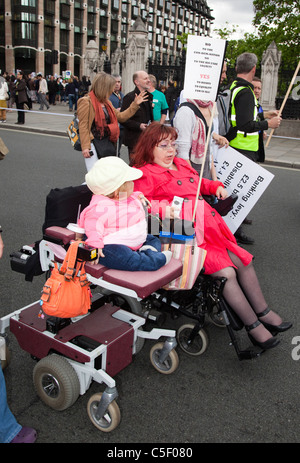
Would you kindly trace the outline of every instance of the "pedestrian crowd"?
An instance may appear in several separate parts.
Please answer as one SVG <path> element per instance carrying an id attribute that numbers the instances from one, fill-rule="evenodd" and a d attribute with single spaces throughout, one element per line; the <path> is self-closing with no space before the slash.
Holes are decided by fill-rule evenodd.
<path id="1" fill-rule="evenodd" d="M 39 104 L 39 110 L 49 109 L 51 105 L 61 104 L 69 106 L 69 112 L 76 111 L 78 99 L 82 97 L 88 93 L 91 83 L 88 76 L 82 76 L 81 79 L 76 76 L 71 76 L 69 79 L 52 75 L 46 77 L 40 72 L 37 73 L 33 72 L 26 75 L 22 70 L 18 70 L 15 74 L 3 71 L 0 76 L 0 123 L 6 123 L 6 112 L 15 106 L 18 110 L 18 118 L 16 124 L 24 124 L 25 120 L 25 115 L 24 110 L 31 110 L 34 102 Z"/>

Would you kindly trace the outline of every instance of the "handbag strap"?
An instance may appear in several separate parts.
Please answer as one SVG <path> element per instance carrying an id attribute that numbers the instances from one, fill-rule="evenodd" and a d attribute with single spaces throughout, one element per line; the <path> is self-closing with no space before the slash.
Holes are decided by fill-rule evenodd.
<path id="1" fill-rule="evenodd" d="M 64 260 L 60 269 L 60 273 L 65 275 L 66 280 L 67 279 L 71 279 L 73 277 L 77 255 L 78 247 L 82 242 L 83 241 L 73 241 L 70 245 Z"/>

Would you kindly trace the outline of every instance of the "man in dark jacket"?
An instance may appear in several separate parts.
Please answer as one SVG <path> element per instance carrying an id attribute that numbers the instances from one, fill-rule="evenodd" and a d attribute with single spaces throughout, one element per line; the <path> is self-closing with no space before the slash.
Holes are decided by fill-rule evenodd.
<path id="1" fill-rule="evenodd" d="M 26 83 L 25 77 L 23 71 L 18 71 L 17 76 L 17 80 L 15 84 L 15 96 L 16 106 L 19 111 L 18 112 L 18 119 L 16 123 L 17 124 L 24 124 L 25 120 L 24 103 L 27 103 L 28 99 L 27 100 Z"/>
<path id="2" fill-rule="evenodd" d="M 129 157 L 132 152 L 137 141 L 142 132 L 146 129 L 147 125 L 153 121 L 152 95 L 149 92 L 150 82 L 149 75 L 144 71 L 137 71 L 133 76 L 133 82 L 135 85 L 135 89 L 124 96 L 123 102 L 121 107 L 121 111 L 126 110 L 134 100 L 136 95 L 143 91 L 147 91 L 148 100 L 140 105 L 140 109 L 130 119 L 123 123 L 124 129 L 124 136 L 123 143 L 128 147 Z"/>

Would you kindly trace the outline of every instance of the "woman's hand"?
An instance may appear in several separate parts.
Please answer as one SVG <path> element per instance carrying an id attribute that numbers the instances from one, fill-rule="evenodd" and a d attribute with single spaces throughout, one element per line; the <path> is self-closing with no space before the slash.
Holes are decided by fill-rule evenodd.
<path id="1" fill-rule="evenodd" d="M 215 196 L 219 199 L 224 199 L 228 197 L 228 193 L 225 189 L 224 187 L 220 186 L 219 186 L 216 191 L 216 195 Z"/>
<path id="2" fill-rule="evenodd" d="M 217 145 L 219 145 L 220 148 L 225 146 L 226 147 L 230 146 L 229 145 L 229 141 L 224 137 L 218 134 L 214 133 L 213 134 L 213 138 Z"/>
<path id="3" fill-rule="evenodd" d="M 84 149 L 86 150 L 82 150 L 82 154 L 84 158 L 90 158 L 91 156 L 90 152 L 92 151 L 89 149 Z"/>
<path id="4" fill-rule="evenodd" d="M 172 206 L 166 206 L 165 213 L 165 218 L 168 219 L 174 219 L 175 217 L 175 208 Z"/>
<path id="5" fill-rule="evenodd" d="M 144 195 L 140 194 L 139 197 L 140 200 L 143 206 L 149 208 L 147 207 L 151 207 L 151 203 L 150 202 Z"/>
<path id="6" fill-rule="evenodd" d="M 136 93 L 134 101 L 139 105 L 143 103 L 144 102 L 148 101 L 148 96 L 146 91 L 143 91 L 138 94 L 138 96 Z"/>

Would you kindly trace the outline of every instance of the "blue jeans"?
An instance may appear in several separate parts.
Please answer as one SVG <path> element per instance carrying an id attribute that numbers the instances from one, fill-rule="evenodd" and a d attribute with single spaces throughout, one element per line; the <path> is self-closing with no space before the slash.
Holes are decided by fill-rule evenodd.
<path id="1" fill-rule="evenodd" d="M 147 235 L 147 241 L 142 245 L 152 245 L 158 252 L 152 250 L 140 251 L 134 251 L 125 245 L 113 244 L 104 245 L 103 252 L 105 257 L 99 259 L 99 263 L 107 267 L 112 269 L 134 271 L 155 271 L 162 267 L 166 262 L 166 257 L 161 251 L 161 244 L 159 239 L 151 235 Z"/>
<path id="2" fill-rule="evenodd" d="M 74 109 L 76 110 L 77 108 L 77 104 L 76 104 L 77 102 L 75 94 L 69 94 L 68 97 L 69 105 L 69 109 L 72 110 L 74 105 Z"/>
<path id="3" fill-rule="evenodd" d="M 15 418 L 11 412 L 8 406 L 7 401 L 5 381 L 1 366 L 0 367 L 0 443 L 7 443 L 11 442 L 14 438 L 20 431 L 23 427 L 19 424 L 18 424 Z"/>

